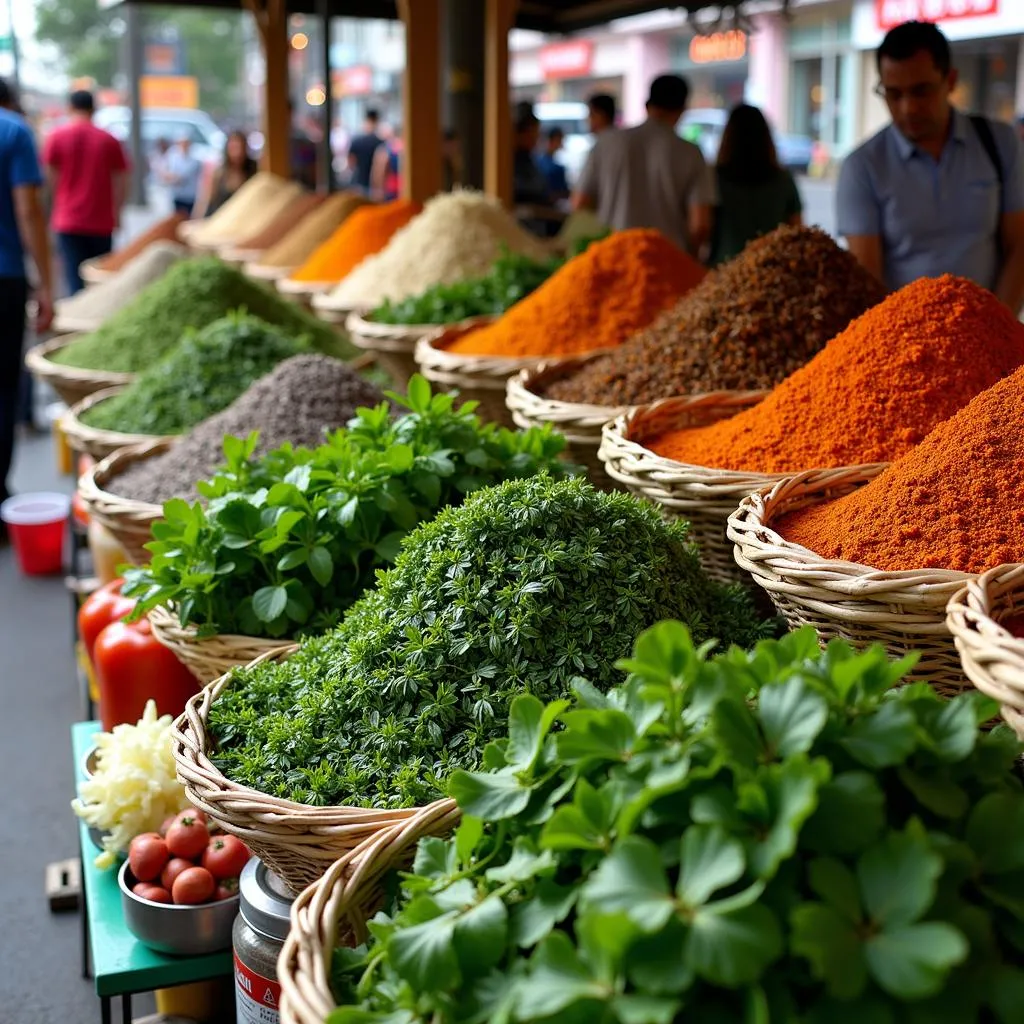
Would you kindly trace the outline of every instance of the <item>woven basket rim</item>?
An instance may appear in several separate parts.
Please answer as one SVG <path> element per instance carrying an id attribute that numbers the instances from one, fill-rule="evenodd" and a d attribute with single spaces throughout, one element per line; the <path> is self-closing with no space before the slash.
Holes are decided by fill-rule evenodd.
<path id="1" fill-rule="evenodd" d="M 297 265 L 282 267 L 265 265 L 256 260 L 245 262 L 243 269 L 248 276 L 263 281 L 272 283 L 288 276 L 296 269 Z"/>
<path id="2" fill-rule="evenodd" d="M 109 481 L 116 478 L 128 465 L 165 452 L 177 442 L 178 437 L 158 437 L 151 440 L 119 448 L 92 465 L 78 479 L 78 490 L 87 506 L 103 501 L 112 506 L 121 506 L 120 514 L 127 516 L 138 515 L 162 517 L 162 505 L 124 497 L 106 489 Z"/>
<path id="3" fill-rule="evenodd" d="M 72 442 L 78 442 L 83 446 L 101 447 L 111 452 L 121 448 L 157 440 L 175 439 L 180 435 L 146 435 L 107 430 L 92 427 L 82 422 L 81 415 L 96 405 L 121 393 L 129 384 L 120 384 L 97 391 L 78 402 L 65 412 L 61 421 L 61 428 Z"/>
<path id="4" fill-rule="evenodd" d="M 509 378 L 506 385 L 506 402 L 512 414 L 519 413 L 525 417 L 558 425 L 565 423 L 596 430 L 602 427 L 608 421 L 631 410 L 631 406 L 603 406 L 591 403 L 575 403 L 546 398 L 541 392 L 542 388 L 568 375 L 590 362 L 616 350 L 612 349 L 601 349 L 586 353 L 563 357 L 545 359 L 537 364 L 522 368 L 518 374 Z"/>
<path id="5" fill-rule="evenodd" d="M 177 643 L 201 644 L 207 640 L 217 640 L 223 642 L 238 642 L 239 646 L 260 647 L 275 651 L 284 648 L 298 649 L 298 645 L 293 639 L 285 637 L 276 639 L 238 634 L 217 633 L 207 637 L 200 638 L 196 626 L 181 626 L 177 617 L 168 605 L 157 605 L 147 613 L 155 631 L 159 630 L 165 636 Z"/>
<path id="6" fill-rule="evenodd" d="M 296 281 L 289 277 L 282 277 L 274 282 L 276 288 L 280 293 L 291 296 L 309 296 L 313 301 L 314 308 L 316 308 L 315 297 L 334 288 L 340 282 L 336 281 L 322 281 L 316 282 Z"/>
<path id="7" fill-rule="evenodd" d="M 952 596 L 946 609 L 950 617 L 956 616 L 958 628 L 993 641 L 1004 641 L 1020 651 L 1024 658 L 1024 639 L 1009 632 L 996 615 L 1001 611 L 1007 595 L 1019 593 L 1024 606 L 1024 563 L 1004 563 L 989 570 L 970 580 Z"/>
<path id="8" fill-rule="evenodd" d="M 525 368 L 536 366 L 544 358 L 539 356 L 517 357 L 482 355 L 464 355 L 451 353 L 446 349 L 464 335 L 495 322 L 499 317 L 482 317 L 473 322 L 449 325 L 443 325 L 418 339 L 415 350 L 416 363 L 421 367 L 442 374 L 469 374 L 477 378 L 501 378 L 503 390 L 507 378 Z"/>
<path id="9" fill-rule="evenodd" d="M 28 349 L 24 358 L 25 364 L 29 371 L 42 378 L 62 378 L 74 383 L 87 383 L 94 382 L 101 386 L 123 385 L 130 383 L 136 378 L 138 374 L 118 371 L 108 371 L 79 368 L 53 362 L 49 357 L 73 342 L 84 336 L 86 332 L 70 332 L 41 342 Z"/>

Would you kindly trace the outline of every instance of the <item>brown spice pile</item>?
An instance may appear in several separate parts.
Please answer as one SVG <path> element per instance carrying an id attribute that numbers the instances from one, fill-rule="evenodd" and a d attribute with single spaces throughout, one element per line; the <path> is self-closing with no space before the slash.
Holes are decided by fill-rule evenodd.
<path id="1" fill-rule="evenodd" d="M 146 231 L 135 238 L 126 246 L 96 261 L 96 266 L 103 271 L 115 271 L 120 269 L 127 263 L 154 243 L 160 241 L 180 242 L 179 227 L 187 218 L 185 214 L 174 213 L 157 222 Z"/>
<path id="2" fill-rule="evenodd" d="M 264 228 L 251 236 L 242 238 L 233 246 L 239 250 L 265 250 L 274 245 L 292 231 L 302 219 L 325 201 L 327 195 L 312 193 L 301 193 L 291 200 L 285 208 Z"/>
<path id="3" fill-rule="evenodd" d="M 717 269 L 646 330 L 636 335 L 617 351 L 587 364 L 578 373 L 551 384 L 546 397 L 567 402 L 607 405 L 644 404 L 664 397 L 720 390 L 769 389 L 803 365 L 856 317 L 885 298 L 884 288 L 822 230 L 785 225 L 749 245 L 740 256 Z"/>

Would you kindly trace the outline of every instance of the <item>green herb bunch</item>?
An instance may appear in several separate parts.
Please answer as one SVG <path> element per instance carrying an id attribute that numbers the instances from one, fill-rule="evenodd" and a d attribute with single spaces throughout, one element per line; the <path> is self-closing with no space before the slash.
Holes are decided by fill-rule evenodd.
<path id="1" fill-rule="evenodd" d="M 92 407 L 83 414 L 83 421 L 94 427 L 131 433 L 164 435 L 179 433 L 227 407 L 255 381 L 270 371 L 280 362 L 309 349 L 307 337 L 293 338 L 283 331 L 241 310 L 214 321 L 200 331 L 188 330 L 177 346 L 140 376 L 122 392 Z"/>
<path id="2" fill-rule="evenodd" d="M 358 351 L 329 325 L 213 256 L 181 260 L 110 317 L 98 329 L 73 341 L 52 356 L 54 362 L 81 368 L 134 373 L 143 372 L 175 346 L 188 329 L 201 329 L 233 310 L 244 308 L 248 313 L 280 328 L 288 336 L 307 336 L 315 350 L 341 358 L 350 358 Z"/>
<path id="3" fill-rule="evenodd" d="M 547 427 L 514 432 L 480 420 L 470 402 L 456 409 L 452 394 L 431 395 L 429 384 L 418 375 L 411 380 L 407 396 L 391 395 L 392 402 L 411 411 L 395 419 L 390 404 L 360 409 L 346 430 L 337 431 L 315 450 L 283 446 L 259 459 L 251 458 L 258 439 L 225 438 L 226 466 L 210 481 L 198 485 L 207 505 L 174 499 L 164 504 L 164 521 L 154 524 L 149 565 L 126 571 L 126 592 L 139 599 L 139 616 L 159 604 L 174 604 L 182 624 L 195 624 L 202 634 L 231 633 L 277 638 L 327 630 L 374 579 L 374 570 L 393 562 L 405 534 L 445 506 L 461 502 L 466 494 L 511 477 L 527 476 L 542 470 L 557 474 L 571 471 L 559 458 L 565 441 Z"/>
<path id="4" fill-rule="evenodd" d="M 418 295 L 400 301 L 386 301 L 370 314 L 374 321 L 391 324 L 446 324 L 484 315 L 499 315 L 539 287 L 564 262 L 556 257 L 542 262 L 505 249 L 488 274 L 482 277 L 450 284 L 435 285 Z"/>
<path id="5" fill-rule="evenodd" d="M 484 745 L 504 732 L 512 700 L 527 691 L 545 700 L 568 695 L 574 676 L 585 671 L 597 687 L 608 689 L 621 678 L 615 666 L 641 630 L 670 614 L 688 621 L 698 637 L 749 642 L 764 632 L 745 590 L 715 583 L 704 574 L 683 522 L 666 523 L 653 507 L 628 495 L 601 493 L 580 479 L 556 480 L 543 475 L 509 482 L 476 494 L 460 507 L 447 509 L 407 537 L 394 568 L 380 575 L 377 587 L 348 612 L 338 630 L 308 643 L 289 660 L 242 670 L 212 708 L 208 723 L 218 744 L 218 764 L 228 777 L 260 791 L 304 803 L 402 807 L 424 804 L 442 794 L 452 769 L 478 766 Z"/>
<path id="6" fill-rule="evenodd" d="M 342 1006 L 329 1015 L 327 1024 L 529 1024 L 673 1024 L 957 1024 L 1018 1022 L 1024 1002 L 1024 901 L 1024 791 L 1012 767 L 1022 748 L 1007 729 L 978 731 L 997 706 L 975 692 L 946 702 L 924 683 L 895 689 L 915 659 L 890 664 L 879 647 L 857 654 L 838 640 L 821 653 L 811 628 L 709 659 L 680 623 L 665 622 L 639 637 L 626 684 L 606 695 L 581 681 L 574 704 L 520 696 L 512 705 L 507 738 L 487 747 L 484 773 L 455 772 L 449 785 L 465 816 L 453 839 L 422 839 L 394 915 L 372 921 L 370 948 L 335 952 L 334 988 Z"/>

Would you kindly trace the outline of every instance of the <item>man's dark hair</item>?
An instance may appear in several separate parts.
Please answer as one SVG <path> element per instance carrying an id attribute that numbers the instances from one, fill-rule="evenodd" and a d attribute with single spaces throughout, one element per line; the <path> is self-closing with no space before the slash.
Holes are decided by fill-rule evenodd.
<path id="1" fill-rule="evenodd" d="M 95 106 L 93 95 L 89 90 L 76 90 L 70 94 L 69 101 L 70 108 L 75 111 L 85 113 L 90 113 L 94 112 Z"/>
<path id="2" fill-rule="evenodd" d="M 654 79 L 651 84 L 648 105 L 668 112 L 681 111 L 685 109 L 689 93 L 689 87 L 684 79 L 675 75 L 663 75 Z"/>
<path id="3" fill-rule="evenodd" d="M 378 110 L 374 108 L 371 108 L 366 111 L 365 120 L 373 124 L 377 124 L 381 118 Z"/>
<path id="4" fill-rule="evenodd" d="M 879 72 L 883 58 L 898 62 L 908 60 L 920 53 L 925 52 L 931 56 L 939 72 L 944 76 L 948 74 L 952 66 L 951 50 L 948 40 L 936 25 L 930 22 L 908 21 L 895 27 L 888 32 L 877 51 L 876 62 Z"/>
<path id="5" fill-rule="evenodd" d="M 514 122 L 514 129 L 517 133 L 529 130 L 540 125 L 540 121 L 535 114 L 531 103 L 521 103 L 516 106 Z"/>
<path id="6" fill-rule="evenodd" d="M 546 135 L 548 140 L 563 139 L 565 138 L 565 132 L 561 127 L 555 126 L 547 131 Z"/>
<path id="7" fill-rule="evenodd" d="M 599 93 L 591 96 L 588 100 L 588 107 L 593 111 L 602 114 L 608 120 L 609 124 L 614 124 L 616 116 L 616 100 L 611 94 L 603 93 Z"/>

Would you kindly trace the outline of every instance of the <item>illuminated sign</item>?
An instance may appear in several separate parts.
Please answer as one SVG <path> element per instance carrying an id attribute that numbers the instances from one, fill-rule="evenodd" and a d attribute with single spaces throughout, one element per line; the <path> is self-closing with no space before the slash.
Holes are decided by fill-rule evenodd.
<path id="1" fill-rule="evenodd" d="M 941 22 L 955 19 L 999 15 L 999 0 L 875 0 L 876 21 L 879 29 L 886 31 L 907 21 Z"/>
<path id="2" fill-rule="evenodd" d="M 743 60 L 747 52 L 747 35 L 741 30 L 732 30 L 730 31 L 694 36 L 689 43 L 689 57 L 695 64 L 702 64 Z"/>
<path id="3" fill-rule="evenodd" d="M 347 96 L 367 95 L 373 91 L 373 69 L 367 65 L 356 65 L 332 72 L 332 90 L 336 95 Z"/>
<path id="4" fill-rule="evenodd" d="M 580 39 L 543 47 L 540 53 L 540 67 L 544 80 L 585 77 L 591 73 L 593 58 L 593 43 L 589 40 Z"/>
<path id="5" fill-rule="evenodd" d="M 142 108 L 160 108 L 169 107 L 195 109 L 199 104 L 199 80 L 193 76 L 144 75 L 139 78 Z"/>

